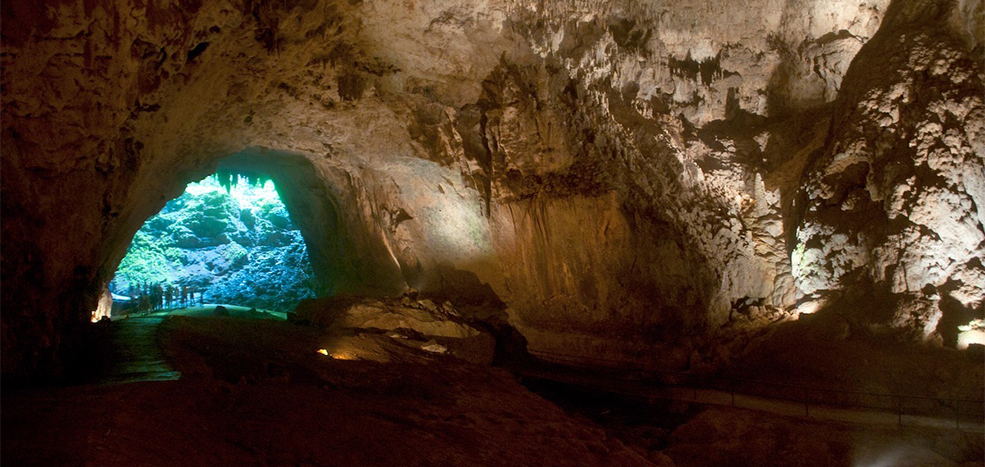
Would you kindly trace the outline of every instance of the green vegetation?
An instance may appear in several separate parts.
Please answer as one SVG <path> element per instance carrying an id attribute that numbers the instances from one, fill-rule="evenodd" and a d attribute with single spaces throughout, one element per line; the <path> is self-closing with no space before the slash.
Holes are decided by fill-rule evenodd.
<path id="1" fill-rule="evenodd" d="M 181 267 L 182 252 L 175 248 L 164 248 L 158 243 L 145 231 L 138 231 L 125 257 L 119 266 L 117 274 L 127 278 L 127 282 L 135 287 L 144 283 L 151 284 L 162 282 L 172 282 L 175 275 L 175 270 Z M 123 290 L 124 293 L 129 293 L 129 290 Z"/>
<path id="2" fill-rule="evenodd" d="M 184 194 L 168 203 L 159 214 L 149 219 L 137 233 L 110 286 L 115 293 L 126 295 L 143 289 L 144 284 L 189 288 L 203 294 L 206 302 L 246 305 L 272 309 L 289 309 L 301 299 L 313 296 L 311 267 L 303 237 L 293 224 L 272 183 L 263 177 L 221 173 L 189 185 Z M 240 178 L 245 178 L 248 183 L 235 183 Z"/>
<path id="3" fill-rule="evenodd" d="M 231 265 L 237 266 L 241 265 L 248 260 L 248 250 L 236 243 L 230 243 L 226 248 L 222 250 L 222 253 L 227 262 Z"/>

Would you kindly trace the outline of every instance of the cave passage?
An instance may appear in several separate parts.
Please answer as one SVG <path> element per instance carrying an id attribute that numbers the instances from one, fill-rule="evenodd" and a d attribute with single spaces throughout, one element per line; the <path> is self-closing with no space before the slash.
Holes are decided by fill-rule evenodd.
<path id="1" fill-rule="evenodd" d="M 3 466 L 409 466 L 802 467 L 985 467 L 985 0 L 494 1 L 292 0 L 10 1 L 0 1 L 0 350 L 0 457 Z"/>
<path id="2" fill-rule="evenodd" d="M 198 182 L 189 183 L 183 194 L 167 203 L 159 213 L 147 220 L 136 234 L 109 287 L 113 297 L 112 316 L 136 312 L 207 304 L 227 304 L 286 312 L 294 308 L 300 300 L 314 296 L 313 273 L 305 242 L 297 225 L 293 222 L 272 181 L 261 175 L 221 171 Z M 93 318 L 99 320 L 101 313 L 97 310 Z"/>

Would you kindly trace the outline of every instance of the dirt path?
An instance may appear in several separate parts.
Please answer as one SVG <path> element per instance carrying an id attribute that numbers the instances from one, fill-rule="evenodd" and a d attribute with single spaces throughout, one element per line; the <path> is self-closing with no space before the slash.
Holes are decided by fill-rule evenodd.
<path id="1" fill-rule="evenodd" d="M 97 383 L 114 383 L 148 381 L 165 381 L 178 379 L 181 373 L 174 370 L 166 361 L 157 341 L 156 334 L 158 326 L 165 318 L 164 313 L 144 316 L 134 316 L 114 321 L 110 340 L 109 361 L 103 374 L 97 379 Z"/>
<path id="2" fill-rule="evenodd" d="M 718 390 L 681 387 L 662 387 L 629 381 L 613 380 L 565 372 L 528 371 L 519 373 L 524 376 L 586 386 L 598 390 L 620 394 L 724 406 L 732 406 L 781 415 L 802 417 L 819 420 L 880 425 L 901 425 L 940 428 L 959 428 L 966 431 L 985 432 L 985 425 L 948 418 L 921 416 L 816 404 L 805 404 L 801 402 L 733 393 Z M 115 383 L 145 381 L 165 381 L 178 379 L 181 375 L 167 363 L 156 339 L 157 326 L 167 317 L 167 312 L 141 316 L 134 316 L 115 321 L 111 341 L 111 359 L 106 372 L 98 378 L 98 383 Z M 212 312 L 204 308 L 181 310 L 190 315 Z M 235 307 L 234 313 L 238 314 L 244 311 Z"/>
<path id="3" fill-rule="evenodd" d="M 515 376 L 501 369 L 465 364 L 450 357 L 420 352 L 382 334 L 329 335 L 315 329 L 274 320 L 176 317 L 167 321 L 163 314 L 128 318 L 112 324 L 113 368 L 104 378 L 134 383 L 9 389 L 2 394 L 2 465 L 131 466 L 213 465 L 258 466 L 461 466 L 674 466 L 678 467 L 788 465 L 827 467 L 833 465 L 936 465 L 956 467 L 981 458 L 980 436 L 958 431 L 861 424 L 828 424 L 813 420 L 771 416 L 768 410 L 744 410 L 687 403 L 684 412 L 671 408 L 657 414 L 632 398 L 627 409 L 643 418 L 620 423 L 621 409 L 617 408 L 611 433 L 579 414 L 575 416 L 517 383 Z M 881 454 L 893 446 L 918 446 L 911 458 L 933 457 L 938 463 L 856 462 L 871 453 Z M 334 346 L 378 352 L 386 361 L 336 359 L 315 350 Z M 171 382 L 178 375 L 161 357 L 164 352 L 184 376 Z M 662 429 L 665 416 L 672 417 L 673 431 Z"/>
<path id="4" fill-rule="evenodd" d="M 156 335 L 158 327 L 168 316 L 213 317 L 216 304 L 204 304 L 200 306 L 170 309 L 147 314 L 134 314 L 121 318 L 114 319 L 108 347 L 105 370 L 93 380 L 98 384 L 149 381 L 165 381 L 176 380 L 182 375 L 169 364 L 160 348 Z M 222 304 L 228 311 L 226 316 L 254 319 L 284 319 L 283 314 L 267 310 L 253 311 L 247 307 Z"/>

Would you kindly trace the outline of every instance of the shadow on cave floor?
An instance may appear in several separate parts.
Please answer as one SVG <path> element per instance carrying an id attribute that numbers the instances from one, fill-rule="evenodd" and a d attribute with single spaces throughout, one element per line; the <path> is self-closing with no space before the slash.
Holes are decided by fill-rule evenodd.
<path id="1" fill-rule="evenodd" d="M 568 416 L 551 403 L 527 391 L 507 371 L 420 349 L 405 339 L 374 332 L 323 329 L 287 321 L 174 316 L 157 323 L 157 337 L 161 349 L 182 376 L 179 380 L 48 388 L 4 393 L 2 457 L 5 465 L 100 465 L 104 466 L 245 465 L 367 466 L 394 465 L 479 466 L 524 465 L 652 467 L 651 463 L 586 420 Z"/>
<path id="2" fill-rule="evenodd" d="M 167 362 L 159 347 L 156 337 L 158 326 L 166 317 L 151 315 L 149 316 L 136 316 L 114 322 L 108 336 L 107 349 L 103 354 L 105 358 L 103 369 L 95 379 L 96 383 L 116 383 L 146 381 L 162 381 L 178 379 L 181 373 L 175 370 Z"/>
<path id="3" fill-rule="evenodd" d="M 285 314 L 266 310 L 230 305 L 203 304 L 202 306 L 163 310 L 154 312 L 129 314 L 113 319 L 100 346 L 101 363 L 93 376 L 84 379 L 84 382 L 102 384 L 176 380 L 181 376 L 181 372 L 174 369 L 162 351 L 158 333 L 159 325 L 171 316 L 182 316 L 192 318 L 202 318 L 215 317 L 241 319 L 263 319 L 282 320 L 286 319 Z"/>
<path id="4" fill-rule="evenodd" d="M 174 465 L 447 466 L 490 466 L 509 465 L 682 467 L 788 465 L 819 466 L 852 465 L 852 456 L 887 453 L 894 445 L 908 446 L 907 457 L 941 462 L 902 465 L 962 466 L 981 457 L 980 434 L 914 428 L 851 426 L 767 414 L 731 407 L 707 407 L 686 402 L 653 400 L 544 381 L 523 386 L 516 376 L 500 368 L 469 363 L 446 354 L 427 352 L 405 339 L 378 332 L 327 329 L 288 321 L 218 316 L 207 307 L 184 316 L 129 317 L 123 320 L 157 329 L 143 341 L 152 342 L 182 376 L 179 380 L 46 388 L 3 393 L 2 465 L 38 465 L 167 466 Z"/>

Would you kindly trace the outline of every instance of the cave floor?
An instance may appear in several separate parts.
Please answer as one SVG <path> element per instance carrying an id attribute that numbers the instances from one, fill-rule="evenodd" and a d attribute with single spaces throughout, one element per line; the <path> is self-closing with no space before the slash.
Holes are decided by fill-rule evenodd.
<path id="1" fill-rule="evenodd" d="M 110 335 L 110 344 L 107 349 L 109 356 L 101 375 L 96 378 L 101 383 L 177 380 L 180 376 L 180 372 L 174 370 L 167 361 L 156 340 L 157 327 L 166 318 L 162 313 L 157 315 L 135 316 L 120 320 L 113 326 Z"/>
<path id="2" fill-rule="evenodd" d="M 179 379 L 181 373 L 175 370 L 162 351 L 157 336 L 158 327 L 168 316 L 213 317 L 216 313 L 216 304 L 201 304 L 203 305 L 166 309 L 144 313 L 126 314 L 113 319 L 114 324 L 107 334 L 107 342 L 102 343 L 101 353 L 103 357 L 97 372 L 91 379 L 98 384 L 149 381 L 166 381 Z M 226 304 L 222 304 L 229 317 L 245 319 L 286 319 L 285 314 L 273 311 Z"/>
<path id="3" fill-rule="evenodd" d="M 711 407 L 679 401 L 656 401 L 609 394 L 551 382 L 528 382 L 529 390 L 506 370 L 465 363 L 445 355 L 427 353 L 383 334 L 327 333 L 277 320 L 177 316 L 162 320 L 157 329 L 158 343 L 170 365 L 182 375 L 176 380 L 39 388 L 3 389 L 2 456 L 4 465 L 227 465 L 354 466 L 403 465 L 644 466 L 867 465 L 889 459 L 889 465 L 982 466 L 982 434 L 950 430 L 840 424 L 771 415 L 730 407 Z"/>
<path id="4" fill-rule="evenodd" d="M 4 465 L 269 465 L 342 466 L 399 465 L 441 466 L 472 465 L 644 466 L 652 464 L 589 421 L 567 415 L 562 409 L 525 389 L 505 370 L 467 364 L 448 356 L 428 354 L 380 334 L 326 336 L 310 328 L 273 320 L 174 317 L 164 320 L 159 329 L 160 344 L 181 377 L 177 380 L 4 390 L 2 418 L 3 432 L 2 455 Z M 328 348 L 336 358 L 317 352 Z"/>
<path id="5" fill-rule="evenodd" d="M 601 374 L 570 368 L 546 367 L 546 369 L 523 369 L 515 372 L 522 377 L 525 385 L 537 387 L 544 383 L 559 384 L 603 394 L 631 396 L 643 401 L 660 400 L 707 406 L 726 406 L 748 409 L 758 412 L 814 421 L 830 421 L 869 425 L 920 427 L 947 429 L 953 428 L 974 433 L 985 433 L 985 427 L 979 417 L 969 416 L 966 412 L 959 418 L 940 415 L 950 409 L 934 410 L 935 415 L 924 415 L 911 408 L 903 413 L 862 406 L 825 404 L 814 400 L 804 404 L 803 398 L 793 398 L 781 393 L 769 398 L 747 393 L 690 386 L 677 386 L 661 384 L 629 376 L 611 373 Z M 796 394 L 800 387 L 791 387 L 790 393 Z M 861 398 L 858 403 L 863 404 L 871 401 Z M 746 384 L 742 389 L 747 390 L 751 385 Z"/>

